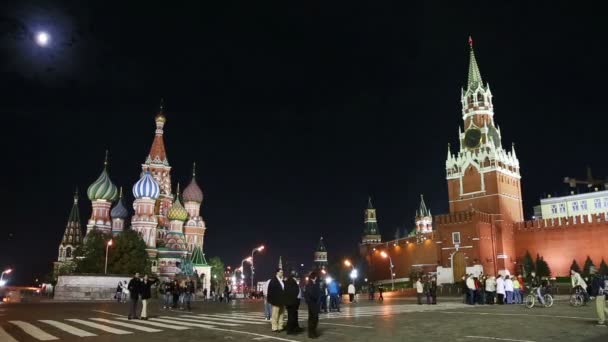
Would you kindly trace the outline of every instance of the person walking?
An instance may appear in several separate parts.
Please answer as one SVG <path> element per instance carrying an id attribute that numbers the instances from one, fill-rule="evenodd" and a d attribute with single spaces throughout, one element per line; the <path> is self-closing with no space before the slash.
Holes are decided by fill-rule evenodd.
<path id="1" fill-rule="evenodd" d="M 207 301 L 208 298 L 207 297 L 208 292 L 207 288 L 204 288 L 203 291 L 203 301 Z"/>
<path id="2" fill-rule="evenodd" d="M 418 305 L 422 305 L 422 298 L 424 291 L 424 287 L 422 283 L 420 278 L 417 278 L 415 283 L 414 286 L 416 290 L 417 300 Z"/>
<path id="3" fill-rule="evenodd" d="M 284 293 L 285 285 L 283 279 L 283 269 L 277 268 L 275 277 L 270 280 L 268 287 L 268 301 L 272 306 L 271 323 L 273 332 L 279 332 L 283 330 L 284 318 L 284 311 L 285 297 Z"/>
<path id="4" fill-rule="evenodd" d="M 328 313 L 328 298 L 329 292 L 328 294 L 327 284 L 326 280 L 324 281 L 320 281 L 320 285 L 319 283 L 321 296 L 320 301 L 320 310 L 324 312 L 324 313 Z"/>
<path id="5" fill-rule="evenodd" d="M 288 277 L 284 283 L 284 288 L 285 304 L 288 316 L 286 330 L 289 335 L 300 333 L 303 330 L 299 327 L 298 318 L 298 311 L 300 304 L 300 288 L 298 284 L 295 279 L 295 271 L 291 271 Z"/>
<path id="6" fill-rule="evenodd" d="M 230 297 L 231 293 L 230 289 L 228 285 L 226 285 L 224 289 L 224 297 L 226 301 L 226 303 L 229 303 L 231 299 Z"/>
<path id="7" fill-rule="evenodd" d="M 172 308 L 173 288 L 173 283 L 169 281 L 166 281 L 163 286 L 164 288 L 164 304 L 163 309 L 167 309 L 171 310 Z"/>
<path id="8" fill-rule="evenodd" d="M 369 290 L 369 300 L 374 301 L 375 299 L 375 287 L 373 283 L 370 283 Z"/>
<path id="9" fill-rule="evenodd" d="M 382 284 L 380 284 L 378 288 L 379 296 L 379 301 L 383 302 L 384 298 L 383 297 L 384 288 Z"/>
<path id="10" fill-rule="evenodd" d="M 140 317 L 143 321 L 148 319 L 147 314 L 147 307 L 148 301 L 151 297 L 151 286 L 155 284 L 158 280 L 154 279 L 154 280 L 149 279 L 148 275 L 146 274 L 145 274 L 140 286 L 141 286 L 142 309 Z"/>
<path id="11" fill-rule="evenodd" d="M 466 279 L 468 275 L 465 274 L 461 279 L 459 282 L 459 286 L 461 291 L 462 291 L 463 297 L 463 304 L 467 304 L 469 301 L 469 293 L 466 281 Z"/>
<path id="12" fill-rule="evenodd" d="M 427 295 L 427 304 L 434 305 L 438 304 L 437 303 L 436 299 L 437 293 L 437 284 L 436 279 L 435 277 L 431 277 L 427 282 L 427 288 L 428 286 Z"/>
<path id="13" fill-rule="evenodd" d="M 608 295 L 608 277 L 597 274 L 595 267 L 590 267 L 590 273 L 592 277 L 591 282 L 591 289 L 590 296 L 595 297 L 596 311 L 598 319 L 597 326 L 603 326 L 607 323 L 606 318 L 608 315 L 608 308 L 606 298 Z"/>
<path id="14" fill-rule="evenodd" d="M 309 278 L 305 288 L 305 300 L 307 304 L 308 310 L 308 338 L 318 338 L 319 336 L 317 329 L 319 317 L 319 313 L 320 307 L 319 302 L 321 298 L 321 293 L 319 285 L 317 281 L 317 273 L 313 271 L 309 276 Z"/>
<path id="15" fill-rule="evenodd" d="M 171 289 L 172 289 L 172 305 L 174 309 L 178 309 L 178 306 L 180 294 L 180 287 L 178 282 L 177 279 L 174 279 Z"/>
<path id="16" fill-rule="evenodd" d="M 141 291 L 142 286 L 139 272 L 138 274 L 137 272 L 134 277 L 129 281 L 128 286 L 128 291 L 129 289 L 131 303 L 130 304 L 128 318 L 130 320 L 133 318 L 137 319 L 136 311 L 137 307 L 137 302 L 139 298 Z"/>
<path id="17" fill-rule="evenodd" d="M 352 283 L 348 285 L 348 289 L 347 290 L 349 297 L 349 302 L 352 303 L 355 301 L 355 296 L 356 292 L 355 285 Z"/>

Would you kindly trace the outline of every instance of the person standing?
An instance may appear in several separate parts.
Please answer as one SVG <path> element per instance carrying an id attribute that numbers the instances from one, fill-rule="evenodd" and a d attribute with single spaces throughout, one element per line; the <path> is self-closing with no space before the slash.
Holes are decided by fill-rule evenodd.
<path id="1" fill-rule="evenodd" d="M 347 293 L 348 291 L 349 299 L 350 303 L 353 303 L 355 298 L 356 291 L 355 287 L 356 286 L 352 283 L 348 285 Z"/>
<path id="2" fill-rule="evenodd" d="M 164 288 L 164 304 L 163 309 L 171 309 L 172 307 L 173 286 L 173 283 L 169 281 L 166 281 L 163 286 Z"/>
<path id="3" fill-rule="evenodd" d="M 608 315 L 608 308 L 606 300 L 608 293 L 608 278 L 605 277 L 607 276 L 597 275 L 595 267 L 590 267 L 590 273 L 592 276 L 591 285 L 591 289 L 590 296 L 595 297 L 596 311 L 598 318 L 597 326 L 604 326 L 606 323 L 606 318 Z"/>
<path id="4" fill-rule="evenodd" d="M 128 286 L 128 291 L 129 289 L 131 303 L 130 304 L 128 319 L 130 320 L 133 318 L 137 319 L 136 311 L 137 307 L 137 302 L 139 298 L 141 291 L 141 287 L 142 287 L 141 283 L 140 274 L 136 273 L 134 277 L 129 281 Z"/>
<path id="5" fill-rule="evenodd" d="M 296 334 L 302 331 L 298 323 L 298 311 L 300 303 L 300 288 L 298 284 L 295 279 L 295 272 L 291 271 L 289 275 L 284 284 L 284 288 L 285 304 L 287 312 L 288 317 L 287 322 L 287 335 Z"/>
<path id="6" fill-rule="evenodd" d="M 229 303 L 231 298 L 230 297 L 231 292 L 229 287 L 226 283 L 226 285 L 224 289 L 224 297 L 226 301 L 226 303 Z"/>
<path id="7" fill-rule="evenodd" d="M 207 297 L 208 292 L 207 288 L 204 288 L 203 291 L 203 301 L 207 301 L 208 298 Z"/>
<path id="8" fill-rule="evenodd" d="M 494 276 L 489 276 L 491 277 L 488 277 L 485 284 L 486 300 L 486 304 L 492 304 L 492 306 L 495 302 L 496 286 L 496 280 Z"/>
<path id="9" fill-rule="evenodd" d="M 437 284 L 436 279 L 437 278 L 433 277 L 428 281 L 427 303 L 427 304 L 436 305 L 437 303 L 436 299 L 437 297 Z"/>
<path id="10" fill-rule="evenodd" d="M 147 320 L 147 305 L 148 301 L 151 297 L 151 286 L 154 285 L 157 281 L 156 279 L 154 280 L 149 279 L 147 274 L 145 274 L 143 280 L 140 285 L 141 287 L 142 309 L 140 318 L 143 320 Z"/>
<path id="11" fill-rule="evenodd" d="M 378 288 L 379 296 L 379 301 L 383 302 L 384 298 L 383 297 L 384 288 L 382 284 L 380 284 Z"/>
<path id="12" fill-rule="evenodd" d="M 517 277 L 513 276 L 511 280 L 512 280 L 513 290 L 513 303 L 516 304 L 520 304 L 524 301 L 522 301 L 521 290 L 521 286 L 519 281 Z"/>
<path id="13" fill-rule="evenodd" d="M 339 287 L 338 283 L 334 280 L 328 284 L 328 289 L 330 300 L 330 311 L 335 311 L 340 312 L 339 301 Z"/>
<path id="14" fill-rule="evenodd" d="M 119 281 L 116 290 L 115 298 L 120 304 L 122 297 L 122 283 L 123 282 Z"/>
<path id="15" fill-rule="evenodd" d="M 270 321 L 272 312 L 272 307 L 270 303 L 268 301 L 268 288 L 270 281 L 270 279 L 265 282 L 265 283 L 263 287 L 264 307 L 264 314 L 265 320 Z"/>
<path id="16" fill-rule="evenodd" d="M 321 298 L 321 293 L 319 285 L 317 281 L 317 277 L 318 277 L 316 272 L 312 272 L 309 276 L 309 279 L 306 285 L 305 290 L 305 299 L 307 304 L 308 310 L 308 338 L 316 338 L 320 336 L 317 331 L 317 327 L 319 318 L 319 313 L 320 307 L 319 302 Z"/>
<path id="17" fill-rule="evenodd" d="M 416 289 L 416 292 L 418 305 L 422 305 L 422 296 L 424 292 L 424 287 L 422 283 L 420 278 L 417 278 L 415 283 L 414 285 Z"/>
<path id="18" fill-rule="evenodd" d="M 271 323 L 273 332 L 279 332 L 283 330 L 284 313 L 285 309 L 284 307 L 285 301 L 284 291 L 285 287 L 283 280 L 283 270 L 279 268 L 276 271 L 276 276 L 270 280 L 268 288 L 268 301 L 272 306 Z"/>
<path id="19" fill-rule="evenodd" d="M 370 283 L 369 290 L 369 300 L 374 301 L 375 299 L 375 287 L 373 283 Z"/>
<path id="20" fill-rule="evenodd" d="M 180 287 L 178 282 L 177 279 L 174 279 L 172 287 L 172 291 L 173 307 L 174 309 L 178 309 L 178 305 L 180 294 Z"/>
<path id="21" fill-rule="evenodd" d="M 513 292 L 514 288 L 513 287 L 513 283 L 509 275 L 506 275 L 505 278 L 504 284 L 505 288 L 505 292 L 506 304 L 513 304 Z"/>
<path id="22" fill-rule="evenodd" d="M 499 275 L 496 281 L 496 282 L 497 304 L 501 304 L 499 305 L 505 304 L 504 299 L 505 301 L 505 282 L 502 275 Z"/>
<path id="23" fill-rule="evenodd" d="M 475 303 L 475 290 L 476 292 L 475 281 L 472 273 L 466 279 L 466 284 L 469 302 L 467 303 L 470 305 L 474 305 Z"/>
<path id="24" fill-rule="evenodd" d="M 191 313 L 191 304 L 192 298 L 195 292 L 195 285 L 193 280 L 189 277 L 187 277 L 187 279 L 185 283 L 184 294 L 184 305 L 187 311 Z"/>

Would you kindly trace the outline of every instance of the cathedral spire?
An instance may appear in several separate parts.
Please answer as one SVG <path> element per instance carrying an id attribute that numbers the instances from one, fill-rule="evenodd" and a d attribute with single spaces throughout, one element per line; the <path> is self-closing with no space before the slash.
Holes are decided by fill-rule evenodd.
<path id="1" fill-rule="evenodd" d="M 475 55 L 473 47 L 473 40 L 470 35 L 468 40 L 470 48 L 470 61 L 468 75 L 468 83 L 467 90 L 472 91 L 476 89 L 480 86 L 484 87 L 482 79 L 477 62 L 476 61 Z"/>
<path id="2" fill-rule="evenodd" d="M 155 135 L 146 164 L 162 164 L 168 166 L 168 162 L 165 147 L 163 136 L 164 134 L 164 126 L 166 122 L 166 118 L 164 114 L 164 102 L 162 98 L 159 108 L 159 111 L 155 117 L 156 128 Z"/>

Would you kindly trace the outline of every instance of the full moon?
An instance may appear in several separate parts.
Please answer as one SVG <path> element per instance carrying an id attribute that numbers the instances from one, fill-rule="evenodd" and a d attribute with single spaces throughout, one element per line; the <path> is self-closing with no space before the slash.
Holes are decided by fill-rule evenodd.
<path id="1" fill-rule="evenodd" d="M 50 36 L 48 33 L 41 31 L 43 32 L 38 32 L 36 35 L 36 43 L 40 46 L 47 46 L 50 40 Z"/>

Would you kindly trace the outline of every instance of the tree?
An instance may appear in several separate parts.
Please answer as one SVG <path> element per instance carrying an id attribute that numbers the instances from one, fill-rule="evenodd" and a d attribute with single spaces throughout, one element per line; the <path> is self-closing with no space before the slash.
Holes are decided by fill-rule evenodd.
<path id="1" fill-rule="evenodd" d="M 216 292 L 224 290 L 220 287 L 224 282 L 224 273 L 225 265 L 219 257 L 211 257 L 208 263 L 211 267 L 211 282 L 212 286 L 216 289 Z"/>
<path id="2" fill-rule="evenodd" d="M 130 275 L 139 272 L 143 274 L 151 274 L 151 262 L 146 251 L 146 244 L 138 233 L 131 229 L 126 229 L 115 237 L 113 245 L 109 248 L 108 265 L 108 273 Z"/>
<path id="3" fill-rule="evenodd" d="M 522 264 L 523 264 L 524 277 L 528 278 L 528 281 L 531 273 L 536 271 L 535 263 L 529 251 L 526 251 L 526 253 L 524 256 Z"/>
<path id="4" fill-rule="evenodd" d="M 99 230 L 93 229 L 86 236 L 84 244 L 76 249 L 74 253 L 76 260 L 76 264 L 75 273 L 103 273 L 105 265 L 105 248 L 106 244 L 111 238 L 110 234 L 105 234 Z"/>
<path id="5" fill-rule="evenodd" d="M 593 263 L 593 262 L 589 256 L 588 256 L 584 264 L 583 271 L 583 276 L 588 277 L 590 273 L 590 268 L 593 267 L 595 268 L 595 266 Z"/>
<path id="6" fill-rule="evenodd" d="M 536 272 L 539 277 L 548 277 L 552 274 L 551 273 L 550 269 L 547 263 L 542 256 L 541 256 L 537 254 L 536 265 Z"/>
<path id="7" fill-rule="evenodd" d="M 581 270 L 576 260 L 574 259 L 570 267 L 570 270 L 573 270 L 577 272 L 577 273 L 581 273 Z"/>
<path id="8" fill-rule="evenodd" d="M 602 259 L 599 268 L 599 274 L 606 276 L 608 276 L 608 266 L 605 261 L 606 260 Z"/>

